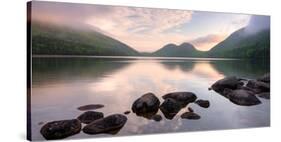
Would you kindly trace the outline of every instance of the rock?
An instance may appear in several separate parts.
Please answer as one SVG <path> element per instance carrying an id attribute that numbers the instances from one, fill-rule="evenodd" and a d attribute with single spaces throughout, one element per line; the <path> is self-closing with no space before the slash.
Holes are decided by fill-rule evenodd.
<path id="1" fill-rule="evenodd" d="M 39 122 L 38 125 L 40 125 L 44 124 L 44 122 Z"/>
<path id="2" fill-rule="evenodd" d="M 103 113 L 101 112 L 92 111 L 89 111 L 85 112 L 79 116 L 78 117 L 77 119 L 81 121 L 83 123 L 88 124 L 98 119 L 100 119 L 104 117 Z"/>
<path id="3" fill-rule="evenodd" d="M 197 97 L 194 93 L 190 92 L 171 92 L 173 93 L 169 93 L 161 97 L 164 99 L 168 99 L 169 98 L 173 99 L 181 104 L 182 107 L 186 106 L 189 103 L 194 102 L 197 98 Z"/>
<path id="4" fill-rule="evenodd" d="M 265 92 L 269 92 L 270 90 L 270 85 L 271 84 L 260 81 L 254 80 L 249 80 L 246 86 L 255 90 L 256 93 Z"/>
<path id="5" fill-rule="evenodd" d="M 240 79 L 234 76 L 230 77 L 226 77 L 222 79 L 215 82 L 211 87 L 213 90 L 217 92 L 222 94 L 225 88 L 232 89 L 232 90 L 236 89 L 240 86 L 243 86 L 243 82 L 240 81 Z"/>
<path id="6" fill-rule="evenodd" d="M 266 99 L 270 99 L 270 92 L 263 92 L 255 95 L 258 95 L 256 96 Z"/>
<path id="7" fill-rule="evenodd" d="M 123 113 L 127 115 L 130 114 L 131 111 L 127 110 L 129 111 L 126 111 Z"/>
<path id="8" fill-rule="evenodd" d="M 181 117 L 183 119 L 191 119 L 196 120 L 201 118 L 199 115 L 193 112 L 186 112 L 182 114 Z"/>
<path id="9" fill-rule="evenodd" d="M 175 100 L 171 98 L 166 98 L 168 99 L 164 99 L 166 100 L 161 104 L 160 109 L 164 115 L 167 119 L 173 119 L 173 118 L 180 110 L 182 108 L 180 103 Z"/>
<path id="10" fill-rule="evenodd" d="M 234 90 L 229 93 L 228 96 L 230 101 L 236 104 L 246 106 L 257 105 L 261 103 L 261 101 L 255 96 L 253 92 L 245 90 L 239 89 L 238 90 Z"/>
<path id="11" fill-rule="evenodd" d="M 87 110 L 91 110 L 98 109 L 104 107 L 104 105 L 100 104 L 88 104 L 90 105 L 86 105 L 78 107 L 77 109 L 83 111 Z"/>
<path id="12" fill-rule="evenodd" d="M 270 74 L 268 73 L 266 74 L 265 74 L 257 79 L 259 81 L 267 83 L 270 83 Z"/>
<path id="13" fill-rule="evenodd" d="M 153 118 L 152 119 L 155 121 L 157 121 L 157 122 L 162 120 L 162 116 L 160 115 L 155 115 L 151 117 Z"/>
<path id="14" fill-rule="evenodd" d="M 93 134 L 108 133 L 117 132 L 124 126 L 127 121 L 127 117 L 125 115 L 119 114 L 114 114 L 109 116 L 108 116 L 104 118 L 94 121 L 91 123 L 87 125 L 83 128 L 83 132 L 89 134 Z"/>
<path id="15" fill-rule="evenodd" d="M 190 107 L 187 108 L 189 112 L 194 112 L 194 110 Z"/>
<path id="16" fill-rule="evenodd" d="M 41 129 L 40 132 L 43 136 L 45 139 L 49 140 L 62 139 L 76 134 L 80 132 L 81 128 L 81 123 L 80 121 L 76 119 L 71 119 L 73 120 L 64 120 L 49 122 L 44 125 Z"/>
<path id="17" fill-rule="evenodd" d="M 204 108 L 208 108 L 210 105 L 210 104 L 208 100 L 199 100 L 195 101 L 195 103 Z"/>
<path id="18" fill-rule="evenodd" d="M 148 93 L 143 95 L 135 101 L 134 102 L 132 106 L 132 111 L 138 115 L 139 116 L 149 117 L 152 116 L 157 113 L 157 112 L 159 108 L 160 102 L 158 98 L 152 93 Z"/>

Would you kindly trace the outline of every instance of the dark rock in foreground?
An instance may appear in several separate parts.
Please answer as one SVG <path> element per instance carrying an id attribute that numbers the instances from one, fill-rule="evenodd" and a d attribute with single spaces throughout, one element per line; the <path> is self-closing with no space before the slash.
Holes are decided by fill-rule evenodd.
<path id="1" fill-rule="evenodd" d="M 159 108 L 160 102 L 158 98 L 152 93 L 148 93 L 143 95 L 135 101 L 134 102 L 132 106 L 132 111 L 138 115 L 139 116 L 150 117 L 157 113 L 157 112 Z"/>
<path id="2" fill-rule="evenodd" d="M 190 107 L 187 108 L 189 112 L 194 112 L 194 110 Z"/>
<path id="3" fill-rule="evenodd" d="M 173 119 L 174 116 L 180 111 L 182 107 L 180 103 L 175 100 L 171 98 L 166 98 L 168 99 L 164 99 L 166 100 L 161 104 L 160 109 L 164 115 L 167 119 Z"/>
<path id="4" fill-rule="evenodd" d="M 96 120 L 103 118 L 104 116 L 102 112 L 88 111 L 86 112 L 85 112 L 79 116 L 78 117 L 77 119 L 81 121 L 83 123 L 88 124 Z"/>
<path id="5" fill-rule="evenodd" d="M 162 120 L 162 116 L 157 114 L 157 115 L 152 116 L 152 118 L 154 121 L 158 121 L 157 122 Z"/>
<path id="6" fill-rule="evenodd" d="M 83 111 L 88 110 L 92 110 L 102 108 L 105 106 L 101 104 L 88 104 L 90 105 L 86 105 L 78 107 L 77 109 Z"/>
<path id="7" fill-rule="evenodd" d="M 108 116 L 102 119 L 97 120 L 87 125 L 83 128 L 83 132 L 89 134 L 98 134 L 103 133 L 116 134 L 112 132 L 117 132 L 124 126 L 127 121 L 127 117 L 125 115 L 119 114 L 115 114 Z"/>
<path id="8" fill-rule="evenodd" d="M 189 103 L 194 102 L 197 98 L 197 97 L 194 93 L 190 92 L 171 92 L 173 93 L 169 93 L 161 97 L 166 100 L 166 99 L 170 98 L 175 100 L 176 101 L 181 104 L 182 107 L 186 106 Z"/>
<path id="9" fill-rule="evenodd" d="M 266 74 L 265 74 L 257 79 L 259 81 L 265 82 L 266 83 L 270 83 L 270 74 L 268 73 Z"/>
<path id="10" fill-rule="evenodd" d="M 248 106 L 260 104 L 261 102 L 255 95 L 253 92 L 245 90 L 239 89 L 238 90 L 234 90 L 229 92 L 228 95 L 229 100 L 234 103 L 240 105 Z"/>
<path id="11" fill-rule="evenodd" d="M 131 111 L 127 110 L 129 111 L 125 111 L 124 114 L 126 115 L 130 114 Z"/>
<path id="12" fill-rule="evenodd" d="M 195 101 L 195 103 L 204 108 L 208 108 L 210 105 L 210 104 L 208 100 L 199 100 Z"/>
<path id="13" fill-rule="evenodd" d="M 81 130 L 81 123 L 80 121 L 76 119 L 71 119 L 73 120 L 64 120 L 49 122 L 42 127 L 40 131 L 40 132 L 43 136 L 45 139 L 49 140 L 62 139 L 76 134 L 80 132 Z"/>
<path id="14" fill-rule="evenodd" d="M 186 112 L 182 114 L 181 117 L 183 119 L 191 119 L 196 120 L 201 118 L 199 115 L 193 112 Z"/>
<path id="15" fill-rule="evenodd" d="M 270 90 L 270 85 L 271 84 L 260 81 L 254 80 L 249 80 L 246 86 L 252 89 L 257 93 L 265 92 L 269 92 Z"/>
<path id="16" fill-rule="evenodd" d="M 239 88 L 237 87 L 243 86 L 243 82 L 240 81 L 240 79 L 234 76 L 230 77 L 226 77 L 223 79 L 216 81 L 211 87 L 213 90 L 219 93 L 223 94 L 223 93 L 226 88 L 231 89 L 233 90 Z"/>

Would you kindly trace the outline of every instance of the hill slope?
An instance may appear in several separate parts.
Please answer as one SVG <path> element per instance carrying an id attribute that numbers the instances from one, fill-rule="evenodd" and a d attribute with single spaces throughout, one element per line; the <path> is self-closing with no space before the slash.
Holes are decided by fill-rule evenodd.
<path id="1" fill-rule="evenodd" d="M 44 23 L 44 24 L 37 22 L 32 22 L 32 54 L 38 54 L 61 55 L 84 55 L 117 56 L 134 56 L 140 54 L 135 50 L 123 43 L 117 40 L 98 32 L 91 30 L 72 28 L 64 26 L 60 26 L 52 24 L 48 24 Z"/>
<path id="2" fill-rule="evenodd" d="M 245 58 L 269 58 L 270 54 L 270 31 L 269 29 L 265 29 L 255 33 L 247 33 L 246 28 L 242 28 L 233 33 L 227 38 L 223 41 L 218 44 L 209 51 L 208 54 L 209 57 L 226 57 Z"/>

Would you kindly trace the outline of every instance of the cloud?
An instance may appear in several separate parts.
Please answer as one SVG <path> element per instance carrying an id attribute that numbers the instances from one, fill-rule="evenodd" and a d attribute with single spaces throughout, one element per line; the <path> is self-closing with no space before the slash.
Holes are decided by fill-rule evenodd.
<path id="1" fill-rule="evenodd" d="M 212 48 L 212 47 L 220 42 L 226 38 L 226 35 L 224 34 L 210 34 L 208 35 L 196 38 L 190 41 L 189 42 L 194 45 L 197 49 L 204 51 L 206 51 Z"/>

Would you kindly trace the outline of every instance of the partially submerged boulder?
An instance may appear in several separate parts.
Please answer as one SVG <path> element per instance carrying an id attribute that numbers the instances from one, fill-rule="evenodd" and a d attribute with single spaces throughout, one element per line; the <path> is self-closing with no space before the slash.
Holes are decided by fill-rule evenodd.
<path id="1" fill-rule="evenodd" d="M 41 129 L 40 132 L 43 136 L 45 139 L 49 140 L 62 139 L 76 134 L 80 132 L 81 130 L 81 123 L 79 120 L 75 119 L 70 119 L 72 120 L 62 120 L 49 122 L 44 125 Z"/>
<path id="2" fill-rule="evenodd" d="M 229 92 L 228 95 L 229 100 L 234 103 L 239 105 L 248 106 L 260 104 L 261 102 L 255 95 L 253 92 L 245 90 L 239 89 L 238 90 L 234 90 Z"/>
<path id="3" fill-rule="evenodd" d="M 263 92 L 255 95 L 259 96 L 258 97 L 266 99 L 270 99 L 270 92 Z"/>
<path id="4" fill-rule="evenodd" d="M 183 119 L 189 119 L 196 120 L 201 118 L 199 115 L 193 112 L 186 112 L 182 114 L 181 117 Z"/>
<path id="5" fill-rule="evenodd" d="M 97 109 L 102 108 L 105 106 L 101 104 L 90 104 L 82 106 L 81 106 L 76 109 L 83 111 L 89 110 L 93 110 Z"/>
<path id="6" fill-rule="evenodd" d="M 132 112 L 128 110 L 123 113 L 126 115 L 127 115 L 131 113 Z"/>
<path id="7" fill-rule="evenodd" d="M 152 115 L 152 119 L 155 121 L 157 121 L 157 122 L 162 120 L 162 116 L 158 114 L 153 116 Z"/>
<path id="8" fill-rule="evenodd" d="M 182 107 L 180 103 L 177 101 L 171 98 L 168 98 L 161 104 L 160 109 L 161 111 L 167 119 L 173 119 L 174 116 L 180 111 Z"/>
<path id="9" fill-rule="evenodd" d="M 181 104 L 182 107 L 186 106 L 189 103 L 194 102 L 197 98 L 197 97 L 194 93 L 190 92 L 171 92 L 173 93 L 169 93 L 161 97 L 166 100 L 166 99 L 170 98 L 176 101 Z"/>
<path id="10" fill-rule="evenodd" d="M 190 107 L 187 108 L 189 112 L 194 112 L 194 110 Z"/>
<path id="11" fill-rule="evenodd" d="M 260 81 L 254 80 L 249 80 L 246 86 L 252 89 L 257 93 L 265 92 L 269 92 L 270 90 L 270 85 L 271 84 Z"/>
<path id="12" fill-rule="evenodd" d="M 94 134 L 107 133 L 112 134 L 112 132 L 117 132 L 124 126 L 127 121 L 127 117 L 125 115 L 119 114 L 115 114 L 108 116 L 102 119 L 97 120 L 87 125 L 83 128 L 83 132 L 89 134 Z"/>
<path id="13" fill-rule="evenodd" d="M 143 95 L 135 101 L 134 102 L 132 106 L 132 111 L 138 115 L 138 116 L 142 116 L 147 117 L 152 116 L 157 113 L 157 112 L 159 108 L 160 102 L 158 98 L 152 93 L 148 93 Z"/>
<path id="14" fill-rule="evenodd" d="M 196 101 L 194 102 L 200 106 L 200 107 L 207 108 L 211 105 L 210 104 L 208 100 L 200 100 L 202 99 Z"/>
<path id="15" fill-rule="evenodd" d="M 88 112 L 85 112 L 76 118 L 79 120 L 83 123 L 88 124 L 96 120 L 103 118 L 104 116 L 102 112 L 90 111 L 86 111 Z"/>
<path id="16" fill-rule="evenodd" d="M 233 90 L 239 88 L 237 87 L 243 86 L 243 82 L 241 81 L 240 80 L 240 79 L 234 76 L 230 76 L 232 77 L 226 77 L 222 79 L 215 82 L 211 87 L 213 90 L 217 92 L 222 94 L 223 92 L 226 88 L 231 89 Z"/>

